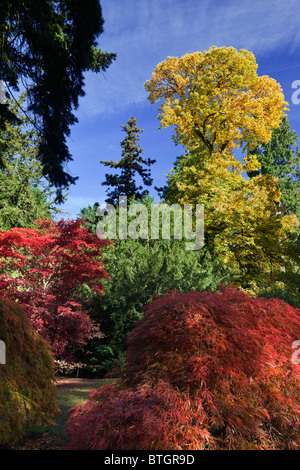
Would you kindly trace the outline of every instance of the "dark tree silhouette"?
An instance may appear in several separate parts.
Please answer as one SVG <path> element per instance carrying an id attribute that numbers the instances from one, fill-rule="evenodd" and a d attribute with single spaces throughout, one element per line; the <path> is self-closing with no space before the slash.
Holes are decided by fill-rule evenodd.
<path id="1" fill-rule="evenodd" d="M 103 52 L 97 45 L 97 38 L 103 31 L 103 20 L 101 6 L 98 0 L 71 0 L 25 0 L 2 0 L 0 11 L 0 79 L 4 84 L 8 94 L 13 96 L 13 92 L 19 91 L 20 80 L 29 93 L 28 108 L 25 112 L 30 115 L 40 133 L 39 157 L 43 165 L 44 173 L 58 189 L 58 199 L 60 200 L 61 188 L 74 184 L 77 178 L 72 176 L 65 171 L 64 164 L 73 159 L 65 142 L 70 133 L 70 126 L 78 121 L 72 110 L 78 108 L 78 98 L 84 95 L 84 72 L 91 70 L 96 72 L 105 71 L 115 58 L 117 54 Z M 7 121 L 12 122 L 15 118 L 2 98 L 0 105 L 0 126 L 4 126 Z"/>
<path id="2" fill-rule="evenodd" d="M 121 126 L 127 135 L 121 143 L 122 151 L 122 158 L 117 162 L 100 160 L 102 161 L 99 162 L 111 168 L 119 169 L 121 170 L 120 175 L 105 174 L 106 180 L 100 184 L 109 186 L 115 189 L 106 192 L 108 196 L 106 202 L 110 204 L 117 205 L 119 201 L 119 196 L 127 196 L 128 199 L 135 197 L 135 199 L 140 200 L 146 195 L 147 191 L 143 190 L 143 186 L 137 186 L 135 179 L 136 174 L 140 176 L 144 185 L 147 186 L 151 186 L 153 181 L 151 177 L 150 169 L 143 167 L 146 166 L 150 166 L 156 162 L 156 160 L 146 159 L 142 158 L 143 150 L 138 144 L 139 138 L 139 134 L 144 131 L 137 127 L 137 118 L 131 116 L 126 125 Z"/>

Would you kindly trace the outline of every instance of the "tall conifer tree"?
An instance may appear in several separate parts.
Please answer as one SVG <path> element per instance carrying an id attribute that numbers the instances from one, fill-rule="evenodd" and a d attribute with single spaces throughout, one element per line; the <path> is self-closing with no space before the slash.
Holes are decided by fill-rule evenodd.
<path id="1" fill-rule="evenodd" d="M 117 170 L 121 170 L 120 174 L 105 174 L 106 180 L 101 184 L 115 188 L 107 192 L 107 197 L 106 202 L 114 205 L 118 204 L 120 196 L 125 196 L 129 199 L 133 197 L 138 200 L 142 200 L 147 192 L 142 185 L 137 186 L 135 179 L 136 174 L 140 177 L 145 186 L 151 186 L 153 181 L 149 168 L 145 168 L 145 165 L 149 167 L 156 162 L 153 160 L 143 158 L 143 150 L 139 144 L 139 134 L 144 131 L 137 127 L 137 118 L 131 117 L 126 124 L 121 126 L 127 135 L 121 143 L 122 151 L 122 157 L 118 162 L 108 161 L 99 161 L 104 165 Z"/>

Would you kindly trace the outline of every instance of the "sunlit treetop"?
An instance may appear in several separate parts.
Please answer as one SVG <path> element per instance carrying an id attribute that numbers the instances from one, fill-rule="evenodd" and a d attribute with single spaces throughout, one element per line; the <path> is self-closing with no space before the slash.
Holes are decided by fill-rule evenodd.
<path id="1" fill-rule="evenodd" d="M 268 76 L 258 76 L 256 59 L 253 53 L 243 49 L 239 51 L 232 47 L 212 47 L 208 51 L 186 54 L 180 58 L 170 57 L 156 66 L 151 79 L 145 83 L 146 90 L 149 94 L 148 99 L 153 103 L 163 99 L 160 109 L 160 128 L 175 125 L 174 141 L 183 145 L 190 151 L 198 151 L 202 148 L 210 156 L 215 153 L 220 153 L 240 147 L 249 151 L 259 143 L 268 142 L 271 136 L 272 129 L 277 128 L 283 115 L 288 108 L 280 84 Z"/>

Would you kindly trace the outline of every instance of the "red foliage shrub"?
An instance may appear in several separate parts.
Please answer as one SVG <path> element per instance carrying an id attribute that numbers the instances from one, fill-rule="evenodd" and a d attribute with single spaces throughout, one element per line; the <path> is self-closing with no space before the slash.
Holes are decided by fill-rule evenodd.
<path id="1" fill-rule="evenodd" d="M 108 276 L 102 265 L 101 247 L 110 242 L 98 239 L 96 235 L 90 233 L 87 228 L 82 227 L 83 221 L 79 219 L 75 221 L 66 221 L 62 220 L 56 223 L 49 221 L 36 221 L 36 229 L 14 228 L 8 231 L 0 230 L 0 296 L 18 302 L 27 314 L 35 330 L 39 333 L 49 342 L 56 357 L 70 360 L 72 356 L 72 348 L 86 340 L 91 334 L 100 334 L 81 304 L 78 296 L 77 289 L 86 283 L 92 291 L 101 294 L 103 289 L 101 280 Z"/>
<path id="2" fill-rule="evenodd" d="M 172 293 L 154 301 L 146 307 L 144 317 L 137 322 L 128 339 L 127 359 L 117 385 L 96 393 L 82 409 L 76 410 L 70 421 L 69 430 L 72 437 L 70 448 L 75 448 L 81 439 L 83 448 L 120 449 L 265 449 L 284 449 L 300 447 L 300 390 L 299 386 L 300 366 L 292 363 L 292 342 L 300 337 L 300 311 L 277 299 L 252 298 L 234 287 L 226 287 L 216 294 L 193 292 L 188 294 Z M 159 401 L 160 413 L 155 407 Z M 107 406 L 110 412 L 104 412 Z"/>
<path id="3" fill-rule="evenodd" d="M 95 450 L 113 450 L 120 449 L 124 450 L 163 449 L 175 450 L 182 449 L 197 449 L 199 442 L 206 439 L 206 430 L 193 425 L 193 411 L 189 403 L 188 397 L 175 390 L 166 382 L 159 380 L 154 384 L 145 384 L 133 389 L 125 389 L 119 388 L 114 385 L 106 385 L 91 393 L 89 400 L 84 404 L 77 407 L 74 412 L 69 429 L 73 437 L 70 448 L 80 450 L 90 449 Z"/>

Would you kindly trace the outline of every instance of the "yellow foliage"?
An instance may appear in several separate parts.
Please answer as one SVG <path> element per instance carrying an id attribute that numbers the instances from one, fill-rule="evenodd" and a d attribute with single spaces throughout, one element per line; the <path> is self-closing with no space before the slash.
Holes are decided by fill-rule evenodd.
<path id="1" fill-rule="evenodd" d="M 160 119 L 161 123 L 160 127 L 176 126 L 174 141 L 182 144 L 190 151 L 199 151 L 203 145 L 208 150 L 210 155 L 216 152 L 230 151 L 241 146 L 246 146 L 250 149 L 254 148 L 260 143 L 269 142 L 273 128 L 279 127 L 280 121 L 288 108 L 280 85 L 273 78 L 257 75 L 257 66 L 254 54 L 243 49 L 239 51 L 232 47 L 213 47 L 206 51 L 187 54 L 180 58 L 174 57 L 169 57 L 164 61 L 157 65 L 151 79 L 145 83 L 145 87 L 149 94 L 149 101 L 153 103 L 162 99 Z"/>
<path id="2" fill-rule="evenodd" d="M 278 210 L 281 195 L 278 183 L 276 179 L 267 175 L 260 175 L 247 181 L 242 175 L 244 166 L 237 164 L 234 168 L 230 158 L 225 155 L 214 155 L 214 159 L 208 160 L 205 164 L 197 165 L 201 160 L 198 155 L 193 154 L 183 159 L 179 160 L 175 169 L 168 177 L 168 201 L 172 203 L 177 202 L 182 204 L 193 203 L 204 204 L 205 224 L 205 240 L 225 262 L 237 268 L 248 268 L 254 274 L 264 275 L 272 271 L 281 269 L 287 261 L 284 255 L 284 246 L 288 239 L 288 234 L 292 232 L 299 223 L 295 215 L 282 216 Z"/>
<path id="3" fill-rule="evenodd" d="M 258 144 L 269 142 L 273 130 L 279 127 L 282 118 L 288 108 L 280 84 L 270 77 L 257 75 L 257 64 L 253 53 L 243 49 L 239 51 L 232 47 L 213 47 L 206 51 L 187 54 L 180 58 L 169 57 L 155 68 L 152 78 L 145 83 L 151 103 L 162 100 L 160 108 L 160 128 L 175 126 L 174 142 L 184 145 L 188 154 L 181 158 L 168 176 L 167 200 L 171 203 L 203 203 L 205 211 L 205 241 L 214 248 L 224 261 L 241 269 L 246 268 L 247 276 L 258 277 L 282 268 L 287 262 L 285 247 L 289 234 L 299 224 L 295 216 L 282 216 L 278 210 L 281 195 L 277 181 L 266 175 L 246 180 L 242 173 L 259 169 L 260 165 L 255 155 L 250 153 Z M 240 147 L 247 155 L 239 162 L 234 155 L 234 150 Z"/>

